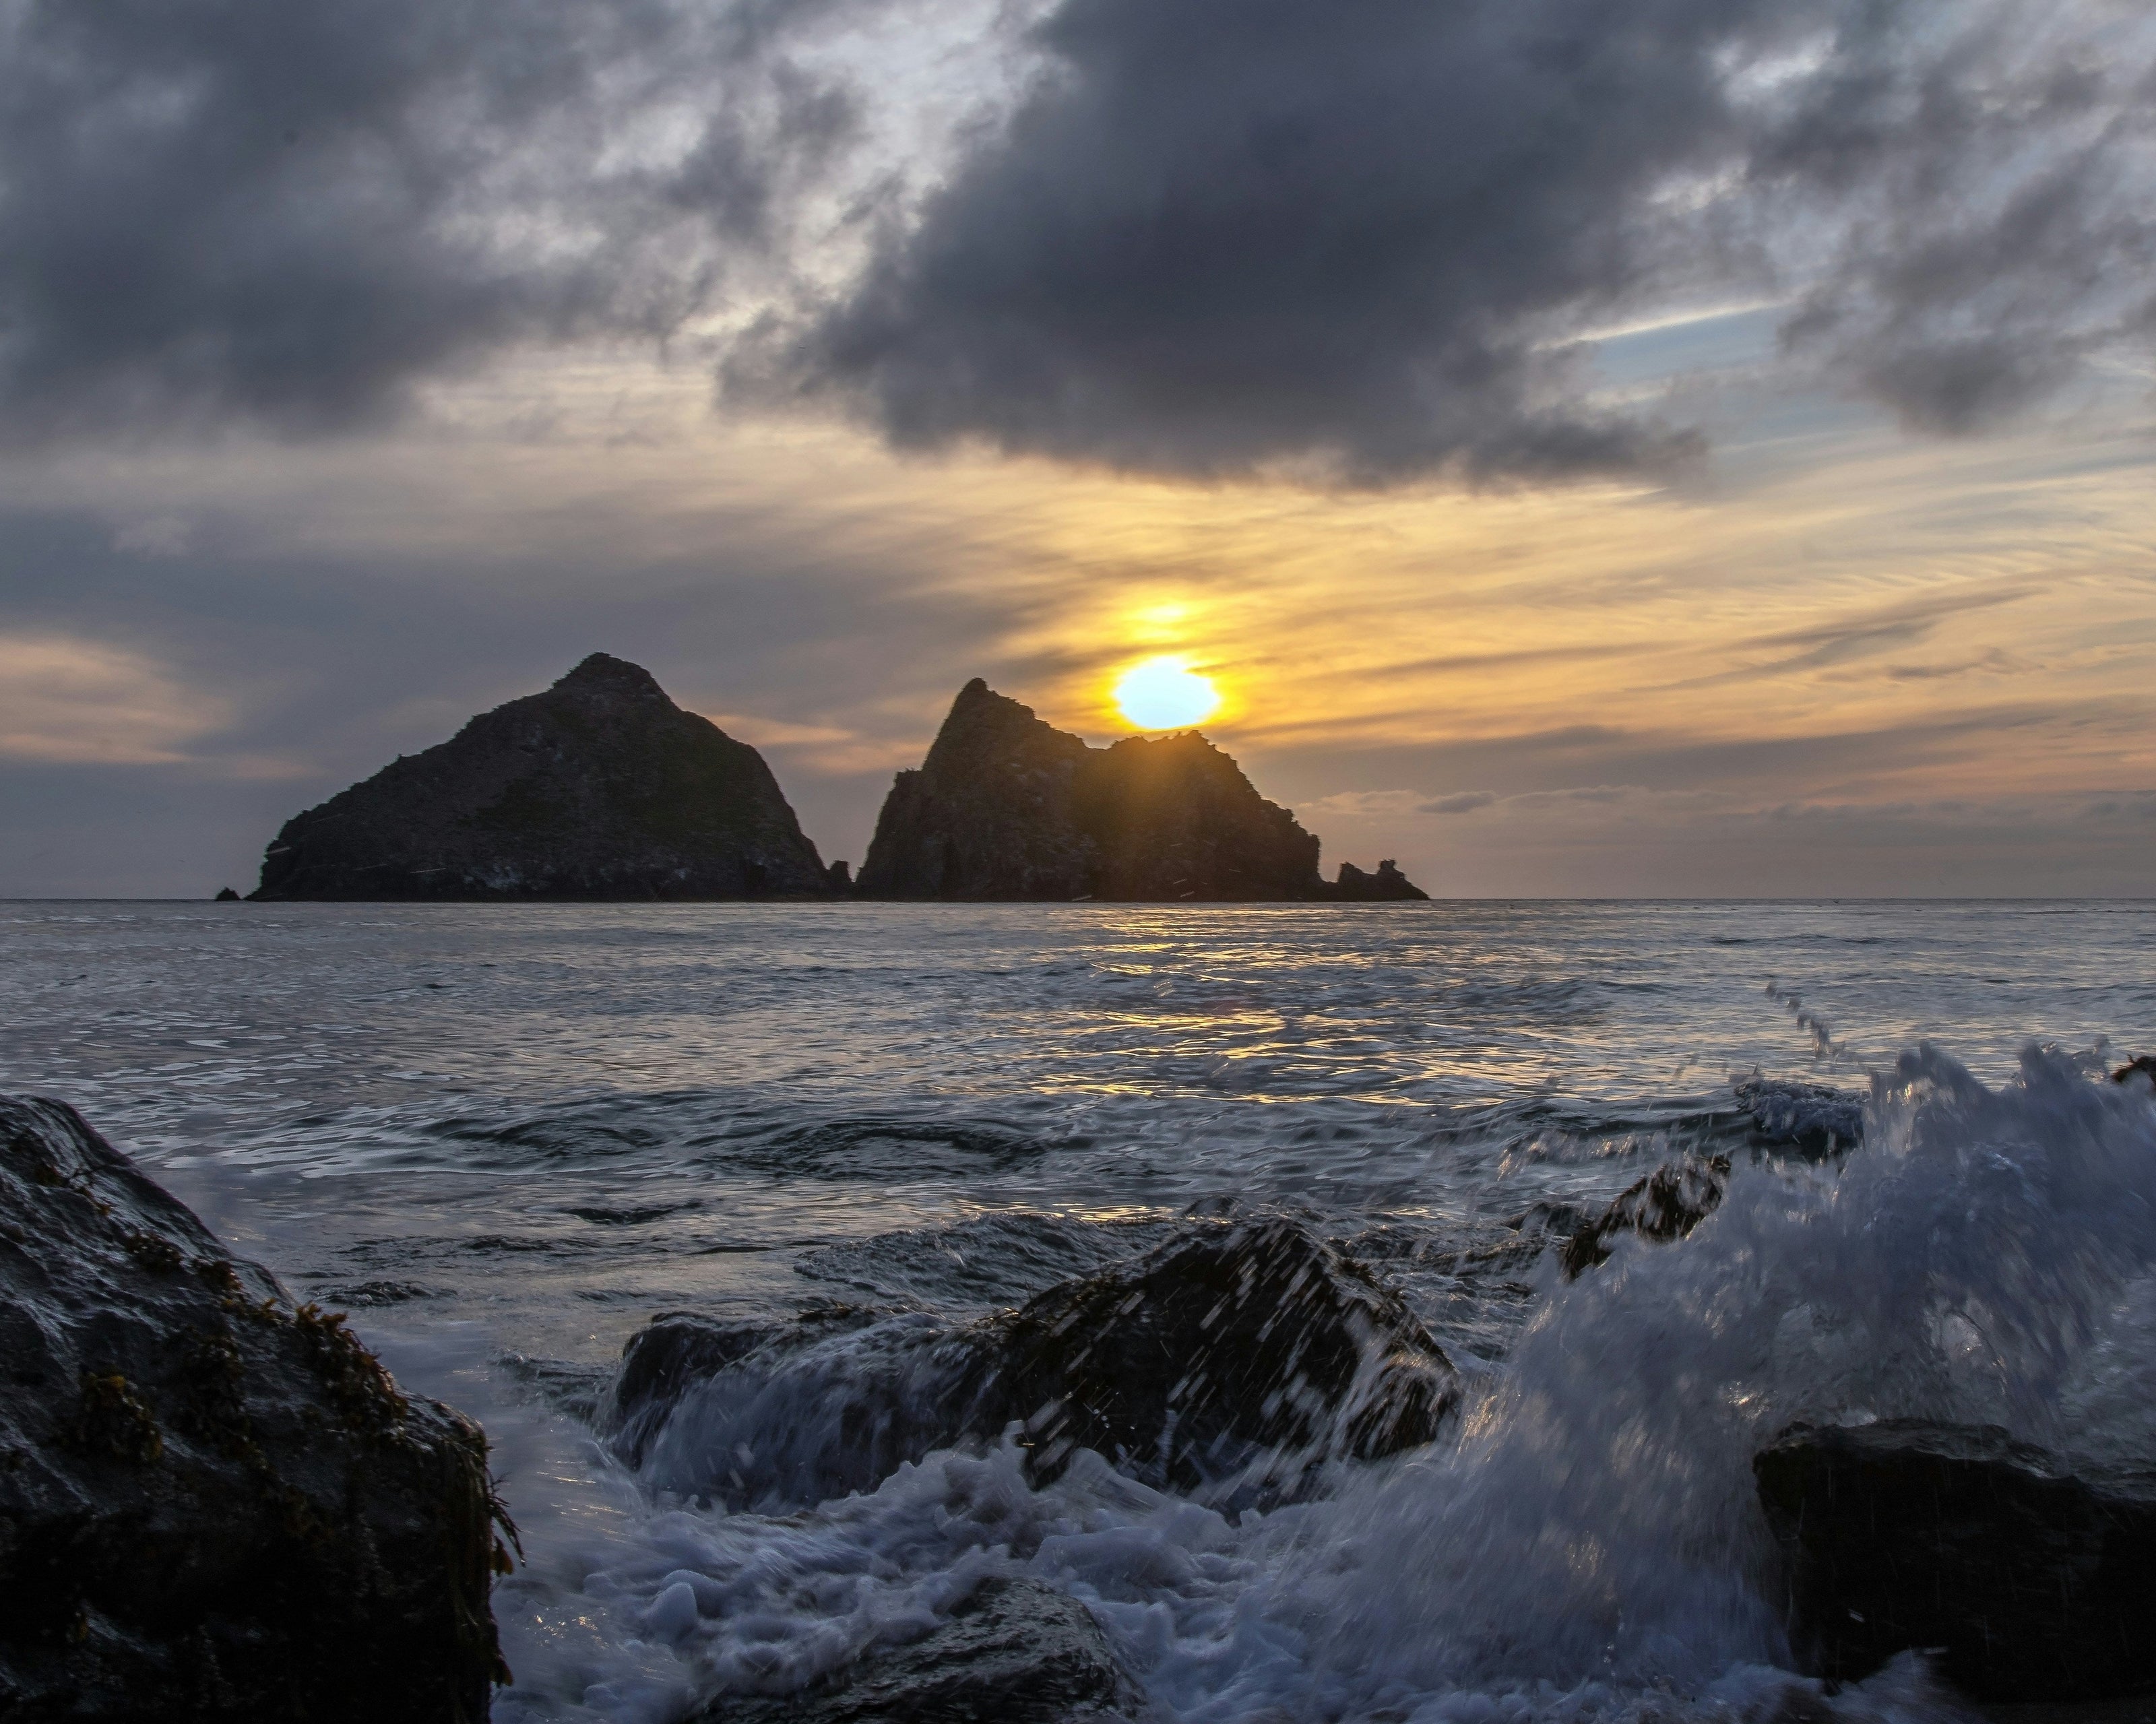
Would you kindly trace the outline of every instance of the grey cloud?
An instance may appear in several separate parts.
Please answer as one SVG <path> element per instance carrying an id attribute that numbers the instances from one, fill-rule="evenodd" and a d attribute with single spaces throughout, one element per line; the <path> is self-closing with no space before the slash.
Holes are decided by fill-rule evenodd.
<path id="1" fill-rule="evenodd" d="M 788 198 L 853 124 L 845 95 L 793 67 L 781 49 L 788 34 L 831 11 L 836 0 L 767 0 L 701 8 L 685 0 L 530 0 L 511 8 L 489 0 L 287 0 L 269 7 L 233 0 L 12 0 L 0 8 L 0 434 L 18 439 L 239 418 L 305 430 L 366 423 L 395 411 L 411 387 L 517 341 L 669 332 L 718 289 L 726 253 L 773 243 Z M 687 135 L 670 155 L 634 132 L 671 112 Z"/>
<path id="2" fill-rule="evenodd" d="M 1448 815 L 1471 813 L 1492 805 L 1499 799 L 1495 793 L 1485 791 L 1461 793 L 1437 798 L 1418 804 L 1418 812 L 1440 815 Z"/>
<path id="3" fill-rule="evenodd" d="M 1709 276 L 1810 285 L 1784 334 L 1789 346 L 1931 430 L 1980 427 L 2055 388 L 2083 354 L 2133 326 L 2096 305 L 2147 244 L 2135 92 L 2100 56 L 2148 48 L 2133 18 L 2092 6 L 1945 0 L 1359 0 L 1332 7 L 1298 0 L 1062 0 L 1037 28 L 1047 68 L 1029 95 L 909 221 L 894 220 L 860 284 L 730 367 L 733 387 L 848 398 L 905 447 L 979 439 L 1004 449 L 1199 478 L 1281 469 L 1378 485 L 1440 470 L 1483 481 L 1656 470 L 1691 454 L 1697 440 L 1651 418 L 1592 404 L 1566 338 L 1615 309 Z"/>
<path id="4" fill-rule="evenodd" d="M 1966 9 L 1970 23 L 1942 56 L 1921 52 L 1917 23 L 1877 30 L 1864 51 L 1829 68 L 1814 102 L 1777 126 L 1754 160 L 1757 179 L 1840 198 L 1839 253 L 1782 331 L 1788 350 L 1819 357 L 1919 430 L 1956 435 L 1991 428 L 2059 389 L 2091 353 L 2156 333 L 2156 303 L 2142 284 L 2156 249 L 2156 224 L 2147 215 L 2152 188 L 2150 26 L 2120 8 L 2035 8 L 1995 1 Z M 2089 28 L 2061 33 L 2057 23 L 2078 18 Z"/>

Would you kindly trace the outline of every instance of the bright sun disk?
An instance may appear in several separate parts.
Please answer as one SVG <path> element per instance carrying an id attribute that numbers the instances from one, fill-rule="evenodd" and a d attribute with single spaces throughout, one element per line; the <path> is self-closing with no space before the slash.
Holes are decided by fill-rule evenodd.
<path id="1" fill-rule="evenodd" d="M 1113 689 L 1113 698 L 1121 713 L 1137 729 L 1149 731 L 1182 729 L 1202 722 L 1219 708 L 1221 698 L 1212 680 L 1192 670 L 1186 658 L 1165 654 L 1147 659 L 1127 671 Z"/>

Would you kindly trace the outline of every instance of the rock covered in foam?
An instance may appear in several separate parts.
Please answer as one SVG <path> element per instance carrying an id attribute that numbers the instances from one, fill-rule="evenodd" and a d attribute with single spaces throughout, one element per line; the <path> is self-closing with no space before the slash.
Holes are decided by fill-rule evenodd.
<path id="1" fill-rule="evenodd" d="M 2076 1477 L 2060 1458 L 1993 1426 L 1962 1426 L 1898 1419 L 1850 1429 L 1792 1426 L 1753 1460 L 1759 1497 L 1786 1560 L 1790 1621 L 1801 1652 L 1828 1678 L 1860 1679 L 1905 1649 L 1939 1649 L 1943 1673 L 1974 1698 L 1994 1701 L 2093 1700 L 2156 1690 L 2156 1472 Z"/>
<path id="2" fill-rule="evenodd" d="M 1768 1078 L 1756 1072 L 1732 1085 L 1736 1101 L 1752 1116 L 1760 1137 L 1768 1144 L 1789 1144 L 1811 1155 L 1830 1156 L 1855 1147 L 1863 1140 L 1865 1097 L 1825 1085 Z"/>
<path id="3" fill-rule="evenodd" d="M 783 1696 L 729 1696 L 699 1716 L 698 1724 L 1079 1724 L 1137 1711 L 1142 1700 L 1090 1614 L 1076 1599 L 1034 1582 L 993 1577 L 975 1588 L 928 1634 L 907 1644 L 878 1650 L 805 1691 Z"/>
<path id="4" fill-rule="evenodd" d="M 1334 1459 L 1373 1460 L 1430 1441 L 1460 1393 L 1451 1363 L 1394 1293 L 1294 1220 L 1196 1225 L 1137 1259 L 1053 1286 L 1016 1309 L 970 1323 L 826 1306 L 783 1324 L 726 1323 L 677 1313 L 656 1319 L 628 1342 L 611 1408 L 616 1449 L 665 1487 L 778 1507 L 871 1487 L 901 1464 L 959 1441 L 993 1442 L 1016 1424 L 1036 1482 L 1053 1480 L 1078 1449 L 1091 1449 L 1133 1478 L 1188 1491 L 1219 1485 L 1292 1496 L 1316 1467 Z"/>
<path id="5" fill-rule="evenodd" d="M 1722 1203 L 1732 1165 L 1727 1155 L 1681 1157 L 1663 1164 L 1624 1191 L 1600 1216 L 1571 1234 L 1560 1257 L 1567 1277 L 1573 1277 L 1609 1259 L 1614 1239 L 1628 1233 L 1664 1244 L 1684 1237 Z"/>
<path id="6" fill-rule="evenodd" d="M 645 670 L 603 654 L 593 654 L 547 690 L 474 717 L 453 739 L 393 764 L 286 823 L 265 854 L 257 900 L 726 899 L 773 895 L 826 896 L 834 885 L 759 753 L 701 716 L 677 707 Z"/>
<path id="7" fill-rule="evenodd" d="M 487 1596 L 500 1547 L 483 1434 L 446 1406 L 405 1396 L 337 1318 L 292 1303 L 266 1270 L 232 1257 L 200 1222 L 60 1103 L 0 1097 L 0 1715 L 95 1719 L 480 1721 L 501 1669 Z"/>

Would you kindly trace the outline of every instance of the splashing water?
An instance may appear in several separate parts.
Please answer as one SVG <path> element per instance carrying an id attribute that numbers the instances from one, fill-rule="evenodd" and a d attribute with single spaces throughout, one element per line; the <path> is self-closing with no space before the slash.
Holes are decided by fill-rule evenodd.
<path id="1" fill-rule="evenodd" d="M 515 1686 L 496 1696 L 500 1720 L 678 1722 L 726 1693 L 782 1693 L 929 1626 L 985 1576 L 1029 1577 L 1085 1602 L 1163 1721 L 1566 1724 L 1915 1722 L 1953 1707 L 1912 1659 L 1832 1696 L 1789 1672 L 1774 1554 L 1753 1496 L 1751 1455 L 1786 1424 L 1912 1416 L 1994 1421 L 2094 1465 L 2156 1456 L 2156 1108 L 2147 1085 L 2096 1082 L 2095 1057 L 2017 1049 L 2034 1029 L 2092 1049 L 2156 1044 L 2145 906 L 1436 906 L 1385 911 L 921 906 L 13 906 L 0 919 L 8 1086 L 65 1096 L 298 1292 L 346 1306 L 403 1380 L 481 1417 L 532 1560 L 495 1593 Z M 862 1447 L 847 1423 L 932 1390 L 937 1332 L 1159 1244 L 1184 1215 L 1290 1213 L 1395 1284 L 1466 1376 L 1465 1407 L 1427 1450 L 1331 1470 L 1317 1497 L 1240 1513 L 1132 1482 L 1091 1457 L 1035 1491 L 1014 1445 Z M 605 1412 L 622 1341 L 659 1310 L 774 1323 L 819 1301 L 866 1312 L 803 1367 L 623 1446 Z M 1722 1206 L 1678 1244 L 1618 1239 L 1611 1260 L 1568 1284 L 1545 1246 L 1669 1156 L 1728 1154 L 1737 1167 Z M 1847 1148 L 1855 1104 L 1804 1079 L 1816 1063 L 1851 1089 L 1870 1071 L 1860 1144 L 1835 1164 L 1789 1153 L 1805 1135 Z"/>
<path id="2" fill-rule="evenodd" d="M 721 1515 L 679 1508 L 650 1524 L 646 1550 L 598 1571 L 587 1596 L 667 1652 L 637 1702 L 662 1717 L 672 1696 L 789 1690 L 880 1640 L 915 1634 L 983 1573 L 1021 1573 L 1068 1588 L 1094 1607 L 1163 1716 L 1189 1720 L 1385 1716 L 1454 1720 L 1625 1716 L 1642 1706 L 1769 1711 L 1789 1685 L 1770 1542 L 1752 1489 L 1751 1455 L 1789 1423 L 1914 1417 L 2002 1424 L 2030 1439 L 2089 1453 L 2156 1453 L 2147 1347 L 2156 1260 L 2156 1110 L 2145 1090 L 2097 1084 L 2069 1057 L 2031 1049 L 2015 1081 L 1989 1090 L 1939 1049 L 1922 1048 L 1875 1080 L 1865 1147 L 1839 1169 L 1763 1165 L 1741 1174 L 1719 1210 L 1676 1248 L 1623 1241 L 1609 1264 L 1567 1286 L 1545 1266 L 1537 1312 L 1449 1440 L 1395 1464 L 1359 1470 L 1332 1499 L 1237 1521 L 1130 1482 L 1092 1460 L 1046 1491 L 1026 1487 L 1016 1449 L 936 1454 L 864 1491 L 803 1512 Z M 822 1407 L 741 1408 L 725 1435 L 744 1448 L 798 1441 L 803 1420 L 844 1419 L 843 1378 L 821 1376 Z M 1835 1701 L 1846 1716 L 1902 1715 L 1947 1704 L 1911 1664 Z"/>

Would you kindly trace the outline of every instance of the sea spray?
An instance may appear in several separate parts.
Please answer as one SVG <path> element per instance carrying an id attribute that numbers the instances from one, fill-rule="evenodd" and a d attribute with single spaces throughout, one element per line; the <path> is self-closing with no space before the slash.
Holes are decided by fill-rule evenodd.
<path id="1" fill-rule="evenodd" d="M 1760 1169 L 1736 1179 L 1722 1207 L 1676 1249 L 1625 1242 L 1610 1264 L 1568 1288 L 1547 1280 L 1542 1308 L 1455 1447 L 1358 1485 L 1336 1503 L 1325 1534 L 1285 1590 L 1334 1665 L 1384 1687 L 1600 1679 L 1700 1692 L 1734 1664 L 1784 1662 L 1769 1545 L 1748 1467 L 1757 1445 L 1789 1423 L 1912 1417 L 1999 1424 L 2040 1443 L 2100 1438 L 2065 1429 L 2066 1414 L 2106 1411 L 2102 1389 L 2083 1387 L 2072 1410 L 2062 1398 L 2107 1329 L 2146 1319 L 2142 1280 L 2156 1262 L 2156 1112 L 2145 1094 L 2090 1082 L 2074 1060 L 2032 1047 L 2015 1081 L 1991 1091 L 1939 1049 L 1920 1048 L 1875 1081 L 1864 1149 L 1835 1173 Z"/>
<path id="2" fill-rule="evenodd" d="M 1021 1573 L 1070 1590 L 1095 1609 L 1163 1717 L 1353 1717 L 1380 1707 L 1430 1721 L 1625 1718 L 1647 1705 L 1726 1716 L 1780 1706 L 1790 1683 L 1772 1547 L 1754 1496 L 1748 1461 L 1760 1443 L 1792 1421 L 1908 1416 L 1999 1423 L 2040 1442 L 2099 1441 L 2089 1422 L 2118 1412 L 2121 1373 L 2145 1373 L 2156 1244 L 2156 1111 L 2144 1089 L 2093 1084 L 2071 1058 L 2032 1048 L 2015 1080 L 1990 1090 L 1942 1051 L 1922 1048 L 1874 1081 L 1863 1149 L 1837 1169 L 1767 1164 L 1740 1171 L 1722 1208 L 1676 1247 L 1620 1240 L 1611 1260 L 1568 1286 L 1545 1260 L 1538 1312 L 1453 1437 L 1399 1461 L 1349 1471 L 1332 1499 L 1237 1519 L 1121 1478 L 1091 1457 L 1047 1491 L 1029 1489 L 1018 1450 L 943 1451 L 900 1467 L 874 1490 L 782 1517 L 665 1508 L 644 1526 L 640 1553 L 589 1577 L 586 1592 L 666 1667 L 642 1676 L 647 1696 L 788 1691 L 882 1641 L 911 1634 L 984 1573 Z M 1845 1717 L 1909 1717 L 1943 1704 L 1912 1661 L 1835 1701 Z"/>

